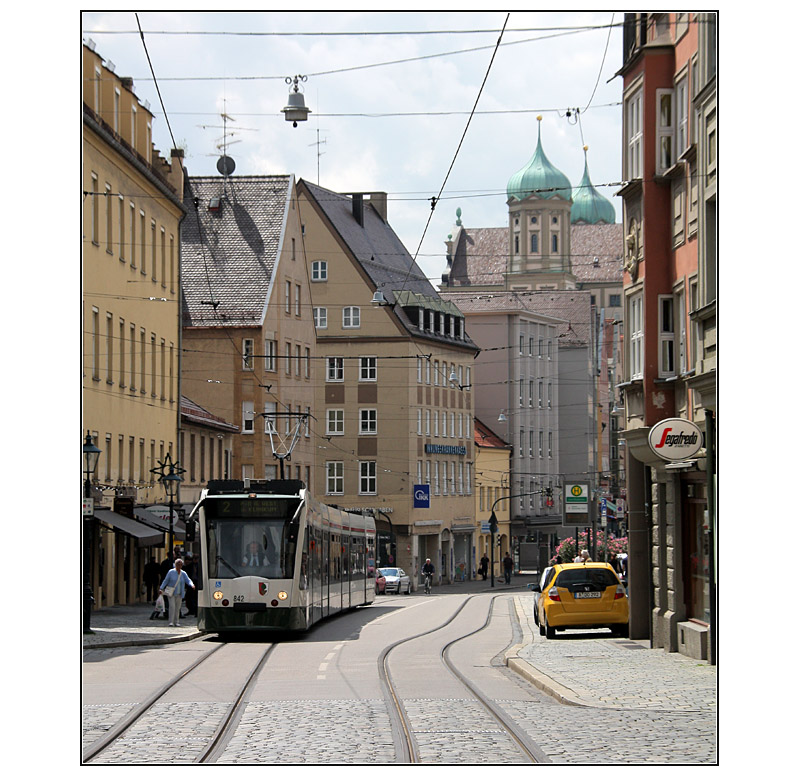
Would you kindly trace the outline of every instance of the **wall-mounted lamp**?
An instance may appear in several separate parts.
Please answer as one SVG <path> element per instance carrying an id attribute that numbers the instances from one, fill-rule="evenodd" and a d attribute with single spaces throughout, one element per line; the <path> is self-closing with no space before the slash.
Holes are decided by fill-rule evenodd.
<path id="1" fill-rule="evenodd" d="M 299 75 L 292 78 L 288 76 L 285 80 L 287 84 L 294 84 L 294 90 L 289 94 L 288 103 L 282 110 L 285 116 L 285 121 L 292 121 L 295 128 L 298 121 L 307 121 L 308 113 L 312 112 L 305 105 L 304 96 L 299 90 L 299 82 L 306 82 L 307 76 Z"/>
<path id="2" fill-rule="evenodd" d="M 381 290 L 375 290 L 371 303 L 376 306 L 384 306 L 389 304 L 385 297 Z"/>
<path id="3" fill-rule="evenodd" d="M 507 422 L 508 418 L 505 414 L 505 410 L 501 410 L 501 411 L 498 417 L 498 422 L 503 423 Z"/>

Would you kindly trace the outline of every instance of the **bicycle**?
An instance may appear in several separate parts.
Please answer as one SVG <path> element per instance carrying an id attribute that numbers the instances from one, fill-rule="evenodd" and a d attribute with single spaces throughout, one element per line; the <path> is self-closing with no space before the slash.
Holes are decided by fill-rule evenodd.
<path id="1" fill-rule="evenodd" d="M 432 580 L 432 573 L 424 573 L 424 590 L 426 595 L 430 594 L 431 590 Z"/>

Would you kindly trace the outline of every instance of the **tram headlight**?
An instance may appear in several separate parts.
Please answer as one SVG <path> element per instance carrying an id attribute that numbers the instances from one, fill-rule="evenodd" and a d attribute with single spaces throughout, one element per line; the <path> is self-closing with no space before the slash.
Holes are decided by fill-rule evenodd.
<path id="1" fill-rule="evenodd" d="M 220 600 L 224 597 L 222 591 L 215 591 L 212 597 L 216 600 Z"/>
<path id="2" fill-rule="evenodd" d="M 277 595 L 278 599 L 282 601 L 287 599 L 289 594 L 285 591 L 279 591 Z"/>

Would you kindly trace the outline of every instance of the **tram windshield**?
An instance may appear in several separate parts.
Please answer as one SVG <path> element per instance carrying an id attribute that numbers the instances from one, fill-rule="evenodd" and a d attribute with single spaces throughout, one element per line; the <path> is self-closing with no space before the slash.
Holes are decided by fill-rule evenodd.
<path id="1" fill-rule="evenodd" d="M 297 543 L 298 521 L 292 518 L 300 502 L 293 500 L 251 500 L 221 499 L 205 501 L 208 577 L 219 579 L 229 579 L 241 576 L 260 576 L 276 579 L 293 578 Z"/>

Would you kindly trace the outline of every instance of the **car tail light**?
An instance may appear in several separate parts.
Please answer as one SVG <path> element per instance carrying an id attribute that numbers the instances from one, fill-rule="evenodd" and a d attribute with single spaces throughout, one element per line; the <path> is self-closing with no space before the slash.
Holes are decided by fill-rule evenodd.
<path id="1" fill-rule="evenodd" d="M 614 597 L 615 600 L 623 598 L 626 596 L 626 592 L 624 586 L 620 584 L 617 586 L 616 591 Z"/>
<path id="2" fill-rule="evenodd" d="M 558 590 L 558 589 L 554 587 L 549 590 L 548 595 L 549 599 L 553 601 L 561 601 Z"/>

